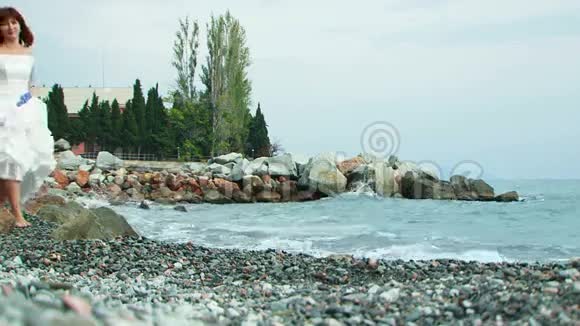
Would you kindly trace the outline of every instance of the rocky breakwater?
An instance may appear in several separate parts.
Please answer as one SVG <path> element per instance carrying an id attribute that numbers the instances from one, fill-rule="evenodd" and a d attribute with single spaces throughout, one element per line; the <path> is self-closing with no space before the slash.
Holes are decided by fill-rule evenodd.
<path id="1" fill-rule="evenodd" d="M 411 162 L 400 161 L 394 156 L 384 159 L 363 155 L 347 160 L 339 161 L 334 153 L 327 153 L 305 160 L 296 159 L 291 153 L 273 157 L 263 157 L 249 160 L 236 152 L 216 157 L 206 162 L 184 163 L 169 169 L 157 171 L 133 165 L 129 166 L 108 152 L 100 152 L 96 160 L 87 160 L 66 150 L 58 154 L 58 167 L 46 181 L 53 194 L 100 195 L 112 201 L 121 203 L 129 201 L 141 202 L 148 200 L 164 204 L 208 202 L 218 204 L 235 203 L 307 201 L 348 192 L 373 192 L 380 196 L 419 199 L 484 201 L 506 202 L 519 200 L 518 193 L 512 192 L 496 196 L 493 187 L 481 179 L 474 180 L 458 175 L 451 177 L 449 181 L 440 180 L 436 174 Z"/>

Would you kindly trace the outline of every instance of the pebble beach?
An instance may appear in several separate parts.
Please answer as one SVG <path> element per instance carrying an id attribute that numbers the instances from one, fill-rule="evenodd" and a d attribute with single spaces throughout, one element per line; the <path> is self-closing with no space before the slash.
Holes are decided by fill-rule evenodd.
<path id="1" fill-rule="evenodd" d="M 194 242 L 178 244 L 160 242 L 141 237 L 128 237 L 111 240 L 85 240 L 55 241 L 50 237 L 54 224 L 33 216 L 27 216 L 33 227 L 26 229 L 16 229 L 0 238 L 0 325 L 421 325 L 442 324 L 465 325 L 580 325 L 580 259 L 541 264 L 525 263 L 484 263 L 453 260 L 416 261 L 360 259 L 349 256 L 333 256 L 321 258 L 272 250 L 259 251 L 214 249 L 197 246 Z"/>

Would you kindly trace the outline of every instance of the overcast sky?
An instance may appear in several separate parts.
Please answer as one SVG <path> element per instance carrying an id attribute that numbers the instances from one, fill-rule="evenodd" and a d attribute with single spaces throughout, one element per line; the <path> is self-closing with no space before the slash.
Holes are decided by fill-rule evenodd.
<path id="1" fill-rule="evenodd" d="M 175 74 L 171 65 L 172 45 L 179 18 L 188 15 L 203 25 L 200 63 L 205 61 L 205 25 L 212 14 L 219 15 L 229 9 L 246 29 L 253 64 L 249 72 L 253 87 L 253 112 L 260 101 L 272 138 L 279 140 L 287 151 L 309 155 L 326 151 L 337 151 L 352 156 L 368 148 L 366 127 L 382 120 L 395 127 L 380 127 L 391 135 L 386 151 L 396 150 L 401 159 L 436 162 L 445 176 L 457 163 L 467 160 L 475 161 L 484 169 L 484 178 L 580 178 L 580 1 L 576 0 L 378 0 L 344 1 L 264 0 L 224 1 L 126 0 L 120 1 L 18 0 L 13 3 L 26 17 L 36 36 L 37 83 L 50 85 L 56 82 L 66 86 L 102 86 L 102 56 L 105 62 L 105 86 L 131 86 L 137 77 L 149 88 L 158 82 L 163 93 L 173 87 Z"/>

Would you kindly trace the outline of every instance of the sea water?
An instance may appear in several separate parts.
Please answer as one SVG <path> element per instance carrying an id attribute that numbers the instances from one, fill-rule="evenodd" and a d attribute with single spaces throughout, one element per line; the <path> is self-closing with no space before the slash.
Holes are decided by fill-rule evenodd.
<path id="1" fill-rule="evenodd" d="M 172 242 L 187 242 L 217 248 L 234 248 L 258 250 L 271 248 L 320 256 L 335 254 L 351 254 L 356 256 L 390 259 L 419 260 L 445 258 L 490 262 L 509 261 L 542 262 L 564 260 L 580 256 L 580 180 L 498 180 L 490 182 L 498 193 L 517 190 L 524 201 L 510 203 L 414 200 L 383 198 L 370 194 L 350 193 L 317 201 L 297 203 L 268 203 L 220 205 L 202 204 L 186 205 L 187 213 L 174 211 L 171 206 L 152 205 L 150 210 L 139 209 L 135 204 L 111 207 L 124 216 L 139 233 L 148 238 Z"/>

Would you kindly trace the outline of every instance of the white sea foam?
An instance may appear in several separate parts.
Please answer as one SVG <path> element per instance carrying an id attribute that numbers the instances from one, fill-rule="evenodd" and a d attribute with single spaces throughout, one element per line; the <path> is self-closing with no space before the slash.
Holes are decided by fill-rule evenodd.
<path id="1" fill-rule="evenodd" d="M 498 251 L 492 250 L 469 250 L 453 252 L 441 250 L 437 247 L 432 245 L 418 244 L 412 244 L 410 245 L 395 245 L 385 248 L 381 248 L 363 252 L 359 251 L 357 252 L 356 256 L 380 259 L 394 260 L 398 259 L 405 260 L 421 260 L 444 259 L 453 259 L 469 261 L 490 262 L 499 262 L 510 261 L 507 258 L 502 256 Z"/>

